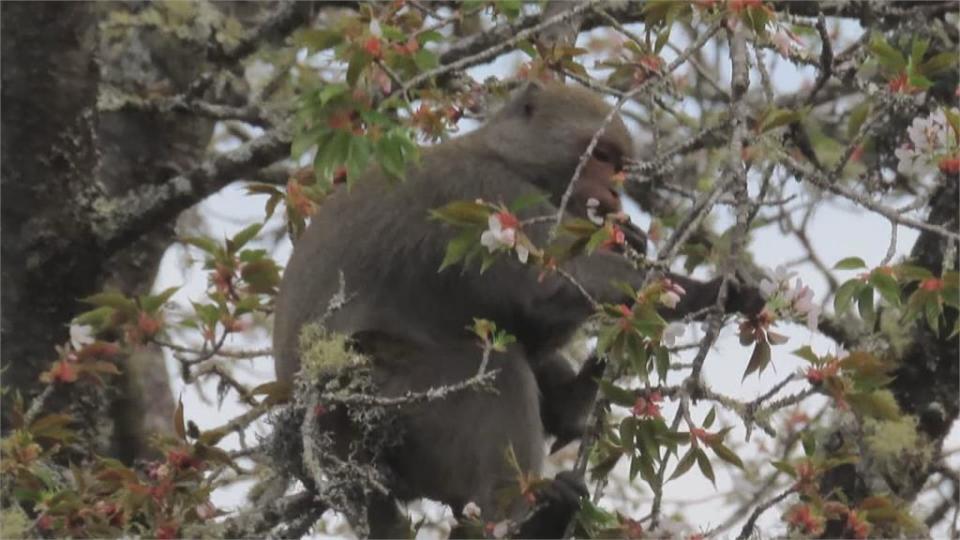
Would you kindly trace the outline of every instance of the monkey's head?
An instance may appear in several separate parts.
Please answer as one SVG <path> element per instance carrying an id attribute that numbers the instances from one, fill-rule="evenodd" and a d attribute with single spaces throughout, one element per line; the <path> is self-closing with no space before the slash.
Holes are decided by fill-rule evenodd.
<path id="1" fill-rule="evenodd" d="M 504 107 L 478 133 L 492 151 L 531 182 L 548 192 L 557 203 L 572 178 L 580 157 L 613 108 L 596 94 L 586 89 L 558 84 L 543 84 L 531 82 L 518 91 Z M 584 173 L 609 177 L 622 169 L 624 158 L 633 156 L 633 144 L 629 133 L 618 114 L 606 125 Z"/>

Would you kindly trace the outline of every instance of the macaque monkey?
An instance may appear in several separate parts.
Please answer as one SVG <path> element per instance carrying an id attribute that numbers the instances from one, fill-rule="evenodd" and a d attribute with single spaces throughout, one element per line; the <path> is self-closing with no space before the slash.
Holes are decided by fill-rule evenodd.
<path id="1" fill-rule="evenodd" d="M 519 219 L 554 214 L 584 150 L 611 109 L 607 103 L 586 89 L 532 83 L 520 90 L 483 128 L 424 150 L 419 164 L 410 166 L 402 183 L 392 182 L 373 168 L 350 189 L 334 193 L 298 241 L 283 277 L 275 313 L 274 348 L 278 380 L 291 381 L 299 369 L 298 340 L 301 327 L 323 315 L 343 273 L 351 300 L 323 322 L 328 330 L 355 336 L 362 351 L 365 335 L 386 335 L 406 343 L 393 355 L 373 353 L 374 379 L 385 396 L 461 382 L 477 373 L 483 355 L 468 327 L 476 317 L 489 319 L 518 339 L 506 352 L 491 354 L 487 370 L 500 370 L 494 382 L 497 392 L 464 391 L 402 411 L 403 438 L 384 459 L 394 478 L 390 488 L 399 501 L 426 497 L 449 504 L 457 516 L 468 501 L 481 506 L 486 522 L 524 516 L 523 500 L 505 509 L 497 506 L 495 494 L 503 486 L 516 486 L 517 477 L 503 456 L 511 446 L 523 473 L 540 471 L 548 432 L 566 440 L 577 437 L 594 394 L 598 363 L 591 360 L 578 374 L 557 352 L 594 311 L 590 303 L 572 283 L 553 272 L 540 279 L 541 269 L 504 255 L 483 273 L 457 265 L 439 271 L 447 244 L 457 231 L 427 219 L 429 210 L 456 200 L 512 201 L 529 194 L 546 195 L 546 201 L 520 212 Z M 609 179 L 632 152 L 632 140 L 622 120 L 617 116 L 605 128 L 582 185 L 570 214 L 584 217 L 589 199 L 598 199 L 598 211 L 620 211 L 619 199 L 596 178 Z M 612 282 L 621 280 L 640 288 L 645 276 L 620 255 L 606 249 L 571 258 L 561 264 L 599 303 L 631 302 Z M 520 537 L 560 537 L 579 504 L 583 481 L 565 473 L 535 495 L 546 506 L 523 524 Z M 668 316 L 679 317 L 715 303 L 720 279 L 705 283 L 670 275 L 688 291 Z M 389 534 L 398 508 L 381 502 L 370 505 L 369 519 L 372 536 Z M 523 229 L 536 245 L 545 245 L 551 223 L 538 222 Z M 747 306 L 735 283 L 725 308 L 734 312 Z"/>

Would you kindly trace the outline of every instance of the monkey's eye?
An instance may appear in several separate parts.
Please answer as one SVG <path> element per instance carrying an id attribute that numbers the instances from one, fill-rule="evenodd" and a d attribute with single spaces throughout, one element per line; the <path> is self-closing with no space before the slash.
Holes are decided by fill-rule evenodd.
<path id="1" fill-rule="evenodd" d="M 602 162 L 611 164 L 613 163 L 613 159 L 609 152 L 605 150 L 598 147 L 594 149 L 593 153 L 593 157 L 598 160 Z"/>
<path id="2" fill-rule="evenodd" d="M 606 163 L 612 166 L 616 172 L 620 172 L 622 169 L 622 162 L 619 155 L 604 148 L 598 147 L 594 149 L 593 158 L 601 162 Z"/>

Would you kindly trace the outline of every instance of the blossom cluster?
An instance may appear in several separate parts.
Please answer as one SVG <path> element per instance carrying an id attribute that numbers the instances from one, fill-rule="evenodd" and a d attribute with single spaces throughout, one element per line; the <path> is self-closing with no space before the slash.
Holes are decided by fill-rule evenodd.
<path id="1" fill-rule="evenodd" d="M 480 242 L 491 253 L 502 250 L 515 250 L 521 263 L 526 263 L 530 254 L 529 247 L 519 240 L 518 231 L 520 224 L 516 216 L 506 211 L 502 211 L 491 214 L 488 221 L 488 229 L 481 234 Z"/>
<path id="2" fill-rule="evenodd" d="M 767 308 L 777 315 L 805 319 L 807 327 L 812 331 L 817 329 L 820 312 L 820 307 L 813 302 L 814 294 L 811 288 L 803 284 L 801 279 L 797 278 L 795 283 L 791 284 L 791 279 L 797 274 L 788 271 L 781 265 L 772 271 L 768 271 L 768 276 L 762 280 L 759 286 L 761 294 L 767 301 Z"/>
<path id="3" fill-rule="evenodd" d="M 939 109 L 925 117 L 915 118 L 907 131 L 909 141 L 894 151 L 898 161 L 897 173 L 920 178 L 931 176 L 940 170 L 948 174 L 955 174 L 960 171 L 960 155 L 956 144 L 950 144 L 957 139 L 951 136 L 949 123 L 944 109 Z"/>

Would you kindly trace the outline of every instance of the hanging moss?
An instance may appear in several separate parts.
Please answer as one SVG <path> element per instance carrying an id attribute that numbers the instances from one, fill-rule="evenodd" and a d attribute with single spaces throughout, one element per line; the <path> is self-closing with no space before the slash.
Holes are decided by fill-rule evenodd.
<path id="1" fill-rule="evenodd" d="M 313 323 L 304 326 L 301 331 L 300 338 L 300 354 L 302 370 L 302 376 L 309 381 L 316 381 L 338 373 L 349 367 L 360 367 L 367 364 L 367 359 L 362 355 L 350 350 L 347 337 L 342 334 L 328 332 L 319 324 Z"/>

